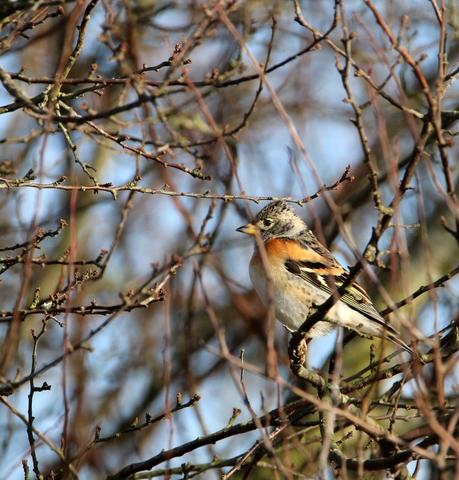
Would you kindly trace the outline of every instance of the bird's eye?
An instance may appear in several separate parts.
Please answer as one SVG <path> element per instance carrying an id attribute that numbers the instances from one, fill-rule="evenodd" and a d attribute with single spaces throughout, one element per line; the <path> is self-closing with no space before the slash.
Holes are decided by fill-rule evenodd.
<path id="1" fill-rule="evenodd" d="M 265 219 L 263 222 L 264 226 L 266 227 L 270 227 L 273 223 L 273 221 L 269 219 Z"/>

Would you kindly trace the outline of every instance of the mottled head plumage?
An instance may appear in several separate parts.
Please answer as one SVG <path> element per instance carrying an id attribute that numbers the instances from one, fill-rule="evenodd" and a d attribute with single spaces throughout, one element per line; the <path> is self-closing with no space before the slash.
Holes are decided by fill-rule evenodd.
<path id="1" fill-rule="evenodd" d="M 255 234 L 255 231 L 259 231 L 263 240 L 264 241 L 270 238 L 277 237 L 292 237 L 309 230 L 307 226 L 295 213 L 290 205 L 282 201 L 274 201 L 264 207 L 256 216 L 253 221 L 237 230 L 243 233 Z"/>

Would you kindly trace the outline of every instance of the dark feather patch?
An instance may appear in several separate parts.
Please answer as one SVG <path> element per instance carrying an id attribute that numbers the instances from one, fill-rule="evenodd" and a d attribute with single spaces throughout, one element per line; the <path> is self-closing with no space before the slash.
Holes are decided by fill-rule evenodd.
<path id="1" fill-rule="evenodd" d="M 290 260 L 286 260 L 284 264 L 287 270 L 291 273 L 295 275 L 301 275 L 302 272 L 297 262 L 292 261 Z"/>
<path id="2" fill-rule="evenodd" d="M 321 262 L 304 261 L 300 261 L 302 262 L 299 262 L 303 267 L 314 270 L 317 269 L 321 270 L 327 268 L 327 265 Z"/>

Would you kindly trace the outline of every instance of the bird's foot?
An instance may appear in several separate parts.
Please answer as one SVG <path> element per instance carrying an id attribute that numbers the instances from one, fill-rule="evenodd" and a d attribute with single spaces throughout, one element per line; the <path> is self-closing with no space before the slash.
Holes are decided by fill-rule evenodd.
<path id="1" fill-rule="evenodd" d="M 303 334 L 293 333 L 289 343 L 289 348 L 288 350 L 290 363 L 290 367 L 293 373 L 297 375 L 299 370 L 302 368 L 306 360 L 307 346 L 309 342 L 309 339 L 306 339 Z"/>

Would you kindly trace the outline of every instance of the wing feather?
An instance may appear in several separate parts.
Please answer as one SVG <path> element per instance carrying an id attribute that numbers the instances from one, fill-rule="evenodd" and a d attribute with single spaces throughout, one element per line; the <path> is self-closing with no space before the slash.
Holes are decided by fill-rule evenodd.
<path id="1" fill-rule="evenodd" d="M 313 285 L 328 295 L 332 296 L 336 291 L 340 287 L 347 277 L 347 272 L 341 267 L 342 272 L 337 275 L 324 275 L 318 273 L 301 262 L 294 261 L 290 259 L 285 262 L 285 266 L 289 272 L 298 276 L 307 282 Z M 342 295 L 340 300 L 354 310 L 360 313 L 366 317 L 379 324 L 385 329 L 396 335 L 399 333 L 392 327 L 381 317 L 372 304 L 366 293 L 358 283 L 354 282 L 347 292 Z"/>
<path id="2" fill-rule="evenodd" d="M 288 255 L 284 259 L 285 268 L 291 273 L 298 276 L 331 297 L 348 277 L 349 273 L 341 266 L 329 250 L 319 243 L 312 234 L 308 236 L 304 236 L 292 242 L 292 248 L 288 248 Z M 400 335 L 376 310 L 366 292 L 358 283 L 354 282 L 340 298 L 348 307 L 361 314 L 370 320 L 380 325 L 392 341 L 399 345 L 411 354 L 415 355 L 412 349 L 400 339 Z"/>

